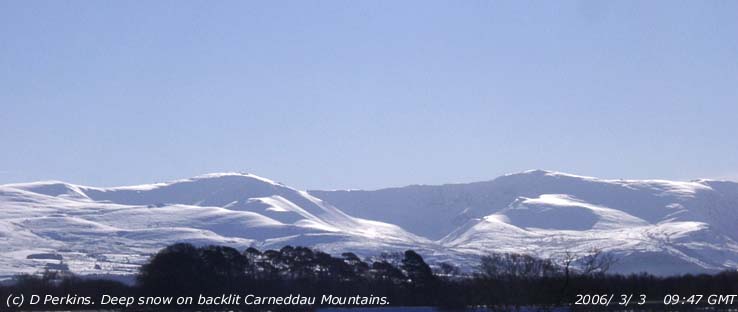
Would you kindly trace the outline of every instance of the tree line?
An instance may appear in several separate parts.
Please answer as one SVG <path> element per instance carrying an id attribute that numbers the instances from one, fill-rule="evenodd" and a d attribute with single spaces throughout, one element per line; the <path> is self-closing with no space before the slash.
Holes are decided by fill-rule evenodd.
<path id="1" fill-rule="evenodd" d="M 556 259 L 544 259 L 522 254 L 492 254 L 482 257 L 475 272 L 465 272 L 450 263 L 427 264 L 421 255 L 412 250 L 363 259 L 350 251 L 336 256 L 311 248 L 286 246 L 278 250 L 260 250 L 251 248 L 241 251 L 225 246 L 196 246 L 185 243 L 178 243 L 162 249 L 140 268 L 134 286 L 112 281 L 87 279 L 57 272 L 18 276 L 12 285 L 0 287 L 0 296 L 4 298 L 11 293 L 39 293 L 61 295 L 73 294 L 97 298 L 104 294 L 116 296 L 216 296 L 226 293 L 249 293 L 259 296 L 283 296 L 294 294 L 319 297 L 325 294 L 340 296 L 365 296 L 386 297 L 391 306 L 419 306 L 464 307 L 473 306 L 506 307 L 534 306 L 549 307 L 570 305 L 578 294 L 645 294 L 652 300 L 660 300 L 667 294 L 738 293 L 738 272 L 728 272 L 712 275 L 687 275 L 668 277 L 659 277 L 647 274 L 620 275 L 607 272 L 614 261 L 610 254 L 594 251 L 584 256 L 565 253 L 563 257 Z M 56 305 L 56 309 L 75 308 Z M 244 310 L 243 305 L 229 308 Z M 269 307 L 277 311 L 281 307 Z M 288 310 L 301 309 L 293 306 Z M 308 310 L 316 307 L 303 307 Z"/>

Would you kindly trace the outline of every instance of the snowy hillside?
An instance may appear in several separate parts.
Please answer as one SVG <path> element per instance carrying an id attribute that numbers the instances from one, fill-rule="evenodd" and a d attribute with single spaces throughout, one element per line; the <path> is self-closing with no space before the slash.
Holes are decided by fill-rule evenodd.
<path id="1" fill-rule="evenodd" d="M 606 180 L 541 170 L 535 170 L 503 176 L 486 182 L 432 186 L 412 186 L 371 191 L 310 191 L 352 215 L 396 224 L 411 232 L 436 240 L 446 248 L 460 253 L 482 255 L 491 251 L 525 252 L 547 257 L 556 257 L 566 251 L 582 255 L 594 248 L 616 253 L 619 260 L 615 269 L 624 272 L 648 271 L 663 274 L 711 271 L 738 267 L 738 183 L 706 180 L 683 182 L 656 180 Z"/>
<path id="2" fill-rule="evenodd" d="M 67 266 L 72 271 L 85 274 L 124 274 L 133 272 L 151 254 L 168 244 L 185 241 L 201 244 L 222 244 L 242 248 L 253 246 L 261 248 L 279 248 L 286 244 L 315 246 L 328 252 L 350 250 L 369 255 L 376 250 L 403 250 L 411 247 L 434 248 L 434 243 L 389 224 L 351 217 L 332 206 L 308 194 L 253 175 L 241 174 L 214 174 L 168 183 L 104 189 L 73 185 L 60 182 L 43 182 L 0 186 L 0 249 L 4 251 L 0 256 L 0 277 L 23 272 L 34 272 L 46 266 L 56 267 Z"/>
<path id="3" fill-rule="evenodd" d="M 413 248 L 431 260 L 450 260 L 466 268 L 473 268 L 479 256 L 492 252 L 523 252 L 546 257 L 559 257 L 564 251 L 583 256 L 593 247 L 614 253 L 619 260 L 615 269 L 624 272 L 648 271 L 660 274 L 712 271 L 738 267 L 738 183 L 715 181 L 676 182 L 657 180 L 606 180 L 538 170 L 503 176 L 487 182 L 433 186 L 412 186 L 371 191 L 301 191 L 254 175 L 235 173 L 213 174 L 172 182 L 126 187 L 96 188 L 53 181 L 0 185 L 0 278 L 24 272 L 35 272 L 46 267 L 67 269 L 82 274 L 130 274 L 154 252 L 168 244 L 184 241 L 200 244 L 222 244 L 237 247 L 278 248 L 285 245 L 306 245 L 333 253 L 352 251 L 367 256 Z"/>

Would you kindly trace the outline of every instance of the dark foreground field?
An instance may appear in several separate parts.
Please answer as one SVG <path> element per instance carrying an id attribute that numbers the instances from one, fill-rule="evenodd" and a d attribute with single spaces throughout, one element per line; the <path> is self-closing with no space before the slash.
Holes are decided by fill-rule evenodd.
<path id="1" fill-rule="evenodd" d="M 310 311 L 583 311 L 608 310 L 612 311 L 725 310 L 738 308 L 738 298 L 734 303 L 729 295 L 738 294 L 738 272 L 728 272 L 712 275 L 691 275 L 660 277 L 644 274 L 627 276 L 607 273 L 612 258 L 595 252 L 581 263 L 561 262 L 521 255 L 497 254 L 483 257 L 476 272 L 462 272 L 451 264 L 443 263 L 429 266 L 420 255 L 411 250 L 401 254 L 389 254 L 373 259 L 362 259 L 351 253 L 335 256 L 303 247 L 285 247 L 279 250 L 260 251 L 253 248 L 240 252 L 232 248 L 219 246 L 196 247 L 188 244 L 176 244 L 163 249 L 141 268 L 133 285 L 108 280 L 86 279 L 63 272 L 48 271 L 35 275 L 23 275 L 16 277 L 12 284 L 0 287 L 1 310 L 173 310 Z"/>

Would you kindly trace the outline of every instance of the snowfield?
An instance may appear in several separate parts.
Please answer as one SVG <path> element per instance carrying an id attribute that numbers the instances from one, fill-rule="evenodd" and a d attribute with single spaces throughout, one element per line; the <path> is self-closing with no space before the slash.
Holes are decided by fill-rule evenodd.
<path id="1" fill-rule="evenodd" d="M 78 274 L 130 275 L 157 250 L 171 243 L 220 244 L 242 249 L 252 246 L 263 249 L 294 245 L 311 246 L 336 255 L 350 250 L 366 257 L 413 248 L 432 261 L 449 261 L 467 269 L 473 269 L 480 256 L 493 252 L 516 252 L 556 258 L 565 253 L 584 255 L 594 248 L 613 253 L 618 260 L 613 269 L 620 272 L 650 272 L 656 274 L 696 273 L 738 268 L 738 183 L 706 180 L 679 182 L 659 180 L 606 180 L 547 171 L 535 170 L 500 177 L 491 181 L 433 186 L 412 186 L 371 191 L 302 191 L 251 174 L 231 173 L 212 174 L 165 183 L 109 188 L 88 187 L 55 181 L 0 185 L 0 279 L 22 273 L 31 273 L 48 268 L 69 270 Z"/>

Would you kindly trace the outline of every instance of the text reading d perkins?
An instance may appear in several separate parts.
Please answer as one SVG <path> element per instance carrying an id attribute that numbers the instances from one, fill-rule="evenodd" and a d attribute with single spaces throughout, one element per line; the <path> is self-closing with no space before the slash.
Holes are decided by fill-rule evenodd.
<path id="1" fill-rule="evenodd" d="M 264 305 L 268 306 L 291 305 L 310 305 L 343 306 L 347 305 L 360 306 L 383 305 L 389 304 L 388 298 L 373 295 L 365 296 L 360 295 L 348 296 L 323 295 L 319 297 L 315 296 L 305 296 L 298 294 L 292 294 L 284 296 L 260 296 L 252 294 L 241 295 L 237 294 L 223 294 L 219 296 L 208 296 L 200 295 L 196 297 L 187 296 L 175 297 L 157 297 L 144 296 L 138 297 L 126 296 L 120 297 L 107 295 L 103 295 L 96 301 L 91 297 L 72 295 L 63 296 L 41 295 L 31 295 L 28 304 L 33 305 L 53 306 L 60 305 L 71 305 L 88 306 L 97 304 L 107 306 L 127 307 L 140 306 L 181 305 L 216 306 L 243 305 Z"/>

